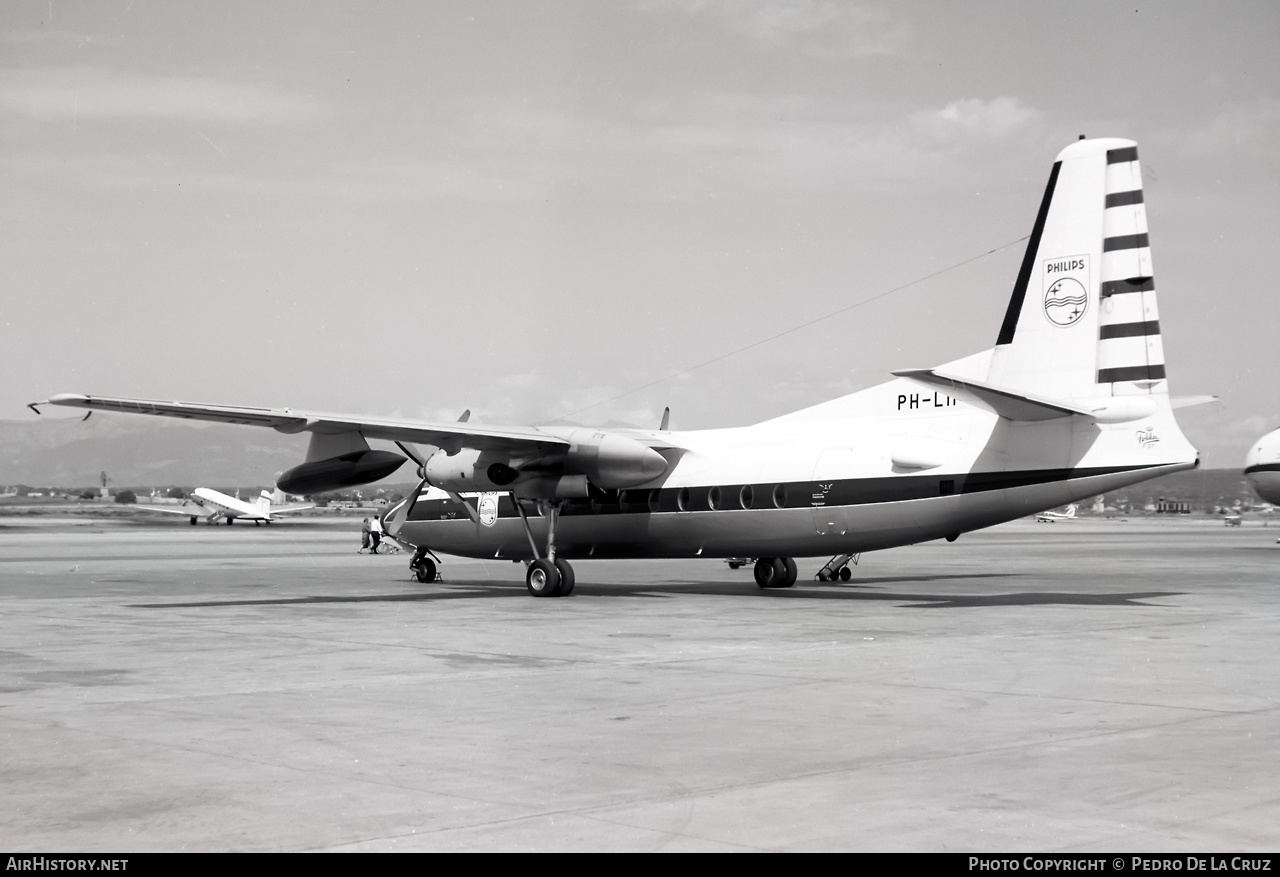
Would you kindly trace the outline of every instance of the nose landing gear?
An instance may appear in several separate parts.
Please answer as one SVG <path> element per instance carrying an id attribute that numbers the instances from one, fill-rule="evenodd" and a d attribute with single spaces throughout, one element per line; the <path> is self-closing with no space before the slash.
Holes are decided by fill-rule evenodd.
<path id="1" fill-rule="evenodd" d="M 410 560 L 409 567 L 419 583 L 433 583 L 439 578 L 436 561 L 431 557 L 428 549 L 420 545 L 414 553 Z"/>

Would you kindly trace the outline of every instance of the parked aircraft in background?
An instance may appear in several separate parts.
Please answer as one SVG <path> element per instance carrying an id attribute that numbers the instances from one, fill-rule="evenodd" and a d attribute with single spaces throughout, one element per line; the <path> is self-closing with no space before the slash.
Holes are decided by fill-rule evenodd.
<path id="1" fill-rule="evenodd" d="M 434 581 L 436 553 L 527 561 L 526 586 L 534 597 L 572 594 L 575 578 L 568 558 L 755 558 L 755 580 L 761 588 L 788 587 L 797 580 L 796 557 L 850 555 L 962 534 L 1198 465 L 1198 455 L 1179 430 L 1168 393 L 1137 148 L 1131 140 L 1078 141 L 1062 151 L 1054 164 L 994 348 L 935 368 L 899 370 L 891 382 L 748 427 L 691 431 L 512 426 L 382 420 L 313 412 L 59 394 L 49 404 L 270 427 L 283 433 L 311 433 L 306 462 L 283 474 L 278 485 L 288 492 L 310 493 L 372 482 L 392 473 L 406 458 L 370 447 L 367 439 L 393 440 L 418 467 L 420 486 L 382 518 L 388 534 L 416 548 L 414 567 L 422 581 Z M 406 367 L 399 377 L 411 391 L 422 378 Z"/>
<path id="2" fill-rule="evenodd" d="M 252 520 L 256 525 L 260 523 L 270 524 L 275 516 L 315 508 L 313 503 L 282 506 L 273 506 L 271 493 L 263 490 L 257 500 L 250 503 L 209 488 L 196 488 L 182 505 L 168 506 L 137 506 L 136 508 L 149 511 L 189 516 L 192 526 L 202 518 L 211 524 L 224 519 L 229 526 L 237 519 Z"/>
<path id="3" fill-rule="evenodd" d="M 1263 436 L 1254 445 L 1246 456 L 1243 473 L 1250 482 L 1254 490 L 1261 499 L 1273 504 L 1280 505 L 1280 428 Z"/>
<path id="4" fill-rule="evenodd" d="M 1053 511 L 1048 511 L 1037 514 L 1035 518 L 1036 522 L 1044 522 L 1051 523 L 1061 520 L 1072 520 L 1076 519 L 1077 505 L 1073 503 L 1067 506 L 1064 512 L 1060 513 Z"/>

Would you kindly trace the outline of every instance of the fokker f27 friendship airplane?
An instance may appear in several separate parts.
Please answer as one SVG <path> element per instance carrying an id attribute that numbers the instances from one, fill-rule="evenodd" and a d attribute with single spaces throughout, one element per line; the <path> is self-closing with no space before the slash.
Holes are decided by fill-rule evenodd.
<path id="1" fill-rule="evenodd" d="M 421 486 L 383 517 L 388 534 L 415 547 L 419 579 L 435 579 L 434 553 L 528 561 L 526 585 L 533 596 L 558 596 L 574 590 L 573 558 L 753 557 L 760 587 L 788 587 L 796 580 L 795 558 L 859 553 L 960 535 L 1198 464 L 1198 454 L 1180 432 L 1168 393 L 1137 148 L 1131 140 L 1099 139 L 1074 142 L 1054 162 L 995 348 L 933 368 L 898 371 L 891 382 L 751 426 L 697 431 L 633 430 L 393 421 L 279 409 L 229 407 L 63 394 L 48 399 L 49 404 L 252 425 L 311 435 L 306 462 L 283 474 L 278 486 L 291 493 L 308 493 L 370 482 L 385 477 L 405 461 L 399 454 L 371 449 L 367 439 L 392 440 L 419 466 Z"/>
<path id="2" fill-rule="evenodd" d="M 202 518 L 211 524 L 221 519 L 230 525 L 238 518 L 254 521 L 255 525 L 261 522 L 271 524 L 274 516 L 315 508 L 314 504 L 301 504 L 272 507 L 272 495 L 264 490 L 256 501 L 251 503 L 209 488 L 195 488 L 186 502 L 178 506 L 136 506 L 141 510 L 189 516 L 193 526 Z"/>

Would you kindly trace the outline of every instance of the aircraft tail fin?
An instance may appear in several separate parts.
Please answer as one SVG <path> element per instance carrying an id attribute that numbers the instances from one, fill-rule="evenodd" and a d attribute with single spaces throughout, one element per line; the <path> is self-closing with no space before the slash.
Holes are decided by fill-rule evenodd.
<path id="1" fill-rule="evenodd" d="M 1062 400 L 1097 399 L 1101 397 L 1168 394 L 1158 317 L 1145 206 L 1136 144 L 1126 139 L 1081 140 L 1061 151 L 1053 167 L 991 360 L 987 380 L 993 385 Z"/>
<path id="2" fill-rule="evenodd" d="M 255 504 L 259 512 L 265 516 L 269 514 L 272 501 L 272 494 L 265 490 L 262 490 Z"/>

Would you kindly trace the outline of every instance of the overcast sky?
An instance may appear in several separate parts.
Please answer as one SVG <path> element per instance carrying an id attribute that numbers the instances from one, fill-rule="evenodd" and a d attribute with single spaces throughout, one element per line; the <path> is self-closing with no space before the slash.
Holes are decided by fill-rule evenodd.
<path id="1" fill-rule="evenodd" d="M 1013 242 L 1029 232 L 1053 157 L 1079 135 L 1131 137 L 1140 143 L 1170 385 L 1174 395 L 1219 394 L 1223 402 L 1179 414 L 1210 466 L 1239 466 L 1252 439 L 1280 424 L 1276 336 L 1280 314 L 1273 269 L 1280 229 L 1280 3 L 1003 3 L 698 0 L 346 3 L 51 2 L 0 4 L 0 419 L 23 419 L 25 402 L 62 391 L 419 417 L 541 424 L 569 414 L 574 422 L 656 424 L 666 404 L 676 428 L 746 424 L 884 381 L 892 369 L 930 366 L 992 346 L 1022 251 L 1017 245 L 698 369 L 687 369 Z M 679 378 L 582 410 L 678 371 Z"/>

